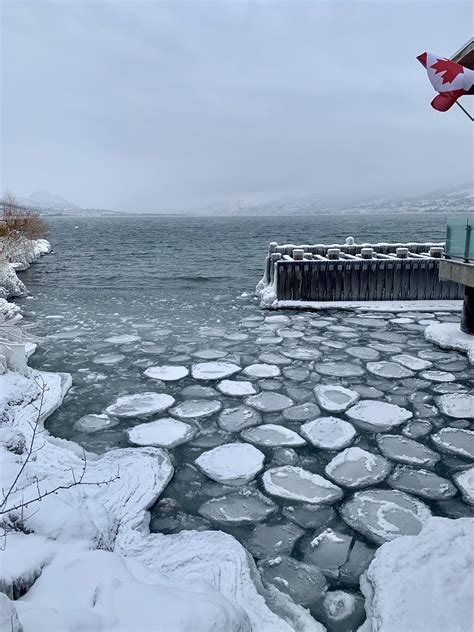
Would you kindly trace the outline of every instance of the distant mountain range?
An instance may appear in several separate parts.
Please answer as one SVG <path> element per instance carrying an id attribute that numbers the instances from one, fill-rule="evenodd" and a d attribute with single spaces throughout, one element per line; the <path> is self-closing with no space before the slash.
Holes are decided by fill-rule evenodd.
<path id="1" fill-rule="evenodd" d="M 44 216 L 81 215 L 122 215 L 118 212 L 104 209 L 84 209 L 69 201 L 61 197 L 46 191 L 38 191 L 33 193 L 28 197 L 16 197 L 16 203 L 20 206 L 39 211 Z"/>
<path id="2" fill-rule="evenodd" d="M 288 215 L 307 215 L 331 213 L 359 213 L 363 214 L 372 213 L 417 213 L 432 212 L 447 213 L 472 212 L 474 208 L 474 189 L 469 184 L 437 190 L 423 195 L 398 197 L 379 196 L 351 202 L 336 202 L 316 197 L 308 197 L 296 200 L 276 201 L 254 204 L 241 204 L 227 211 L 215 211 L 216 215 L 248 215 L 257 216 Z"/>
<path id="3" fill-rule="evenodd" d="M 373 213 L 381 214 L 388 213 L 441 213 L 445 214 L 474 212 L 474 190 L 471 185 L 461 185 L 456 187 L 450 187 L 415 196 L 380 196 L 347 202 L 336 201 L 314 196 L 309 196 L 302 198 L 282 199 L 257 203 L 238 202 L 231 205 L 218 205 L 184 210 L 172 215 L 258 216 L 274 216 L 311 215 L 331 213 L 364 214 Z M 18 205 L 40 211 L 44 216 L 123 215 L 122 212 L 100 209 L 82 208 L 54 194 L 44 191 L 38 191 L 27 197 L 17 197 Z"/>

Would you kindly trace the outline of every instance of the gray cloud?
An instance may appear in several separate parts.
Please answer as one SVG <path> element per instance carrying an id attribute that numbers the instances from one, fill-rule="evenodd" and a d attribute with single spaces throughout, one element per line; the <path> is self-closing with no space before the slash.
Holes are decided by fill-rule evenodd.
<path id="1" fill-rule="evenodd" d="M 435 94 L 415 56 L 425 50 L 449 56 L 471 36 L 472 3 L 406 2 L 381 3 L 365 2 L 234 2 L 14 2 L 3 5 L 2 30 L 2 185 L 21 195 L 45 188 L 81 205 L 136 211 L 162 211 L 311 194 L 325 196 L 419 192 L 469 180 L 472 173 L 472 126 L 457 108 L 442 115 L 428 105 Z"/>

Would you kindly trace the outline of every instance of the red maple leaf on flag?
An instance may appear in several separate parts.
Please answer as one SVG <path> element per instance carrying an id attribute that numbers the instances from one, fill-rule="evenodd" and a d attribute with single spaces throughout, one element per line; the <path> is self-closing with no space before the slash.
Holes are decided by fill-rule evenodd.
<path id="1" fill-rule="evenodd" d="M 436 74 L 444 73 L 442 80 L 443 85 L 447 83 L 451 83 L 458 75 L 464 73 L 463 68 L 461 65 L 446 59 L 438 59 L 435 63 L 430 66 L 435 70 Z"/>

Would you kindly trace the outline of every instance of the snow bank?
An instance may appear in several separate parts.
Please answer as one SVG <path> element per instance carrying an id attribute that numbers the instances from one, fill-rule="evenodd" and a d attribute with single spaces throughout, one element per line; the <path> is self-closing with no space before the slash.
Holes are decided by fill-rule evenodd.
<path id="1" fill-rule="evenodd" d="M 399 538 L 380 547 L 365 576 L 361 577 L 361 589 L 366 598 L 367 620 L 358 632 L 399 632 L 404 629 L 419 632 L 466 632 L 474 628 L 474 611 L 472 599 L 472 591 L 474 571 L 474 519 L 463 518 L 455 520 L 440 518 L 431 518 L 418 535 Z"/>
<path id="2" fill-rule="evenodd" d="M 15 250 L 10 257 L 10 261 L 0 261 L 0 298 L 6 299 L 19 296 L 23 296 L 27 294 L 26 288 L 15 272 L 27 269 L 31 263 L 35 262 L 41 255 L 51 252 L 51 244 L 46 240 L 40 239 L 31 241 L 27 240 L 22 241 Z"/>
<path id="3" fill-rule="evenodd" d="M 457 350 L 466 353 L 471 364 L 474 364 L 474 336 L 461 332 L 459 323 L 433 323 L 426 328 L 424 334 L 425 338 L 429 341 L 438 344 L 441 348 Z"/>

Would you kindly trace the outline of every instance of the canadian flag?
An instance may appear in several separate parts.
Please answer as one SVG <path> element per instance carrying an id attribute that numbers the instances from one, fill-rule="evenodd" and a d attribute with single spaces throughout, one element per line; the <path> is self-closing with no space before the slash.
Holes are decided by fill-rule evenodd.
<path id="1" fill-rule="evenodd" d="M 435 97 L 431 103 L 432 107 L 437 110 L 443 112 L 449 110 L 459 97 L 467 94 L 474 84 L 474 71 L 445 58 L 439 57 L 431 53 L 424 52 L 416 58 L 425 66 L 429 79 L 434 88 L 439 94 Z"/>

